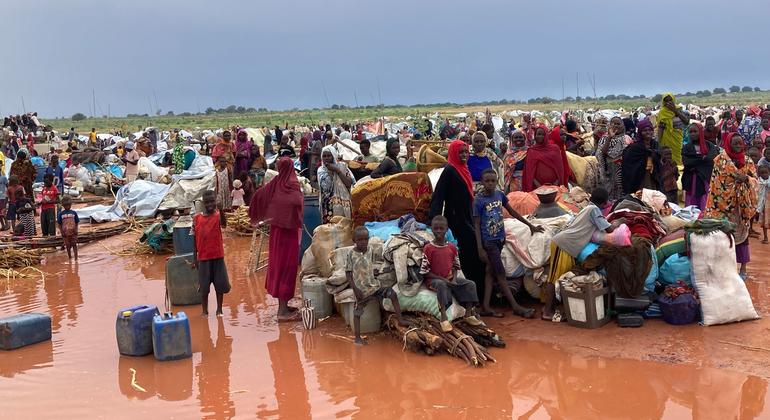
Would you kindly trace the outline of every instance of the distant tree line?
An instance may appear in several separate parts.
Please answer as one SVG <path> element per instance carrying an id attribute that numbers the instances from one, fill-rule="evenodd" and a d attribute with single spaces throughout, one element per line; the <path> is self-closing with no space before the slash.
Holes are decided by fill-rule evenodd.
<path id="1" fill-rule="evenodd" d="M 663 97 L 660 93 L 650 98 L 644 95 L 637 95 L 631 96 L 623 94 L 610 94 L 605 96 L 595 97 L 574 97 L 568 96 L 560 100 L 549 97 L 543 97 L 531 98 L 525 101 L 509 99 L 463 103 L 450 102 L 407 105 L 398 104 L 392 105 L 379 104 L 354 107 L 337 104 L 330 105 L 330 110 L 366 110 L 388 108 L 412 108 L 478 106 L 529 104 L 572 103 L 591 100 L 600 101 L 623 101 L 648 99 L 654 103 L 659 103 Z M 217 109 L 210 107 L 206 108 L 204 112 L 200 113 L 185 112 L 177 114 L 169 110 L 165 115 L 170 117 L 174 116 L 187 117 L 203 115 L 230 114 L 247 114 L 272 112 L 268 108 L 262 107 L 258 108 L 232 105 Z M 712 91 L 704 90 L 674 94 L 678 97 L 697 97 L 702 98 L 714 95 L 724 95 L 728 93 L 735 93 L 762 92 L 761 88 L 757 87 L 732 85 L 728 89 L 715 87 Z M 88 116 L 78 112 L 71 116 L 71 121 L 79 121 L 86 120 Z M 150 114 L 127 114 L 126 118 L 148 118 Z M 293 108 L 285 111 L 298 112 L 307 110 Z M 319 111 L 323 109 L 315 107 L 311 111 Z M 161 115 L 161 110 L 157 110 L 156 115 Z"/>

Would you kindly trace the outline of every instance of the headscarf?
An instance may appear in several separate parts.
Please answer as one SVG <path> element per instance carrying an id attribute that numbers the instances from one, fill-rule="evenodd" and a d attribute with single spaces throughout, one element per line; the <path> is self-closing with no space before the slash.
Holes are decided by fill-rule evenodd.
<path id="1" fill-rule="evenodd" d="M 573 178 L 573 174 L 566 154 L 566 147 L 561 137 L 561 125 L 556 125 L 548 134 L 546 141 L 550 142 L 551 144 L 555 145 L 559 148 L 563 166 L 563 172 L 565 177 L 565 181 Z M 540 126 L 544 129 L 545 129 L 545 126 Z"/>
<path id="2" fill-rule="evenodd" d="M 460 151 L 464 148 L 468 148 L 467 144 L 460 140 L 455 140 L 450 143 L 448 151 L 448 156 L 447 160 L 448 164 L 454 168 L 463 180 L 471 197 L 474 197 L 473 183 L 470 172 L 466 163 L 461 162 L 459 155 Z"/>
<path id="3" fill-rule="evenodd" d="M 639 121 L 636 126 L 636 130 L 635 141 L 639 142 L 643 141 L 641 133 L 644 129 L 649 128 L 654 129 L 653 125 L 649 118 L 646 118 Z"/>
<path id="4" fill-rule="evenodd" d="M 699 151 L 701 155 L 706 155 L 708 152 L 708 147 L 706 143 L 705 136 L 705 132 L 703 126 L 699 123 L 696 122 L 691 124 L 690 126 L 695 126 L 698 131 L 698 139 L 697 139 L 699 146 Z M 689 126 L 687 130 L 688 138 L 689 136 Z M 690 142 L 694 141 L 694 139 L 690 139 Z"/>
<path id="5" fill-rule="evenodd" d="M 662 94 L 661 101 L 661 108 L 658 114 L 658 121 L 665 125 L 665 129 L 659 141 L 660 146 L 668 146 L 672 151 L 672 158 L 677 165 L 682 165 L 681 149 L 683 134 L 681 129 L 676 129 L 674 126 L 673 120 L 676 116 L 674 112 L 665 107 L 665 98 L 670 96 L 677 109 L 676 100 L 673 94 L 668 92 Z"/>
<path id="6" fill-rule="evenodd" d="M 319 185 L 322 191 L 328 191 L 332 190 L 333 186 L 333 179 L 330 174 L 325 165 L 322 162 L 318 169 L 317 174 Z M 323 152 L 329 152 L 332 156 L 333 161 L 332 162 L 333 165 L 337 165 L 339 159 L 339 155 L 337 149 L 332 145 L 327 145 L 322 148 L 321 153 L 321 157 L 323 154 Z"/>
<path id="7" fill-rule="evenodd" d="M 730 158 L 735 162 L 738 168 L 742 168 L 745 164 L 745 149 L 740 152 L 735 152 L 732 148 L 731 143 L 731 139 L 735 136 L 741 136 L 737 133 L 724 133 L 722 137 L 722 146 L 725 151 Z"/>
<path id="8" fill-rule="evenodd" d="M 526 192 L 534 190 L 534 181 L 537 174 L 537 164 L 541 163 L 550 167 L 557 175 L 559 185 L 567 185 L 567 180 L 564 170 L 564 161 L 559 162 L 562 151 L 557 145 L 550 142 L 547 128 L 541 124 L 534 129 L 535 133 L 539 128 L 545 131 L 546 137 L 541 145 L 534 142 L 527 150 L 527 155 L 522 176 L 522 190 Z"/>
<path id="9" fill-rule="evenodd" d="M 286 229 L 298 229 L 302 226 L 303 218 L 304 197 L 301 191 L 299 182 L 295 173 L 292 160 L 286 157 L 278 159 L 276 166 L 279 174 L 264 186 L 256 191 L 251 200 L 249 208 L 249 215 L 252 225 L 262 221 L 268 221 L 271 225 Z"/>

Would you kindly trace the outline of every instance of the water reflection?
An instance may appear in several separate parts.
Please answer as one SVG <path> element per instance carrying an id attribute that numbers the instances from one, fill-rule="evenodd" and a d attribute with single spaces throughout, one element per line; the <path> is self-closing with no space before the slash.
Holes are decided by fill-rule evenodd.
<path id="1" fill-rule="evenodd" d="M 211 321 L 207 318 L 199 318 L 198 321 L 202 324 L 200 329 L 201 339 L 195 342 L 201 343 L 201 356 L 200 361 L 195 368 L 195 372 L 198 388 L 198 398 L 204 418 L 232 418 L 235 414 L 235 407 L 230 395 L 230 368 L 233 338 L 225 333 L 224 321 L 222 317 L 215 317 L 217 321 Z M 212 338 L 209 322 L 217 322 L 216 341 Z"/>
<path id="2" fill-rule="evenodd" d="M 278 325 L 279 335 L 277 339 L 267 343 L 268 352 L 273 373 L 275 396 L 277 407 L 271 410 L 261 409 L 256 413 L 258 417 L 263 418 L 269 416 L 294 419 L 304 419 L 311 418 L 309 395 L 306 384 L 304 370 L 300 358 L 296 335 L 290 331 L 293 326 L 285 325 Z"/>
<path id="3" fill-rule="evenodd" d="M 16 375 L 26 373 L 32 370 L 45 368 L 53 365 L 53 344 L 50 340 L 25 347 L 22 352 L 20 349 L 8 351 L 0 350 L 0 358 L 4 359 L 0 366 L 0 376 L 9 378 L 13 378 Z"/>
<path id="4" fill-rule="evenodd" d="M 46 297 L 48 312 L 52 319 L 52 329 L 55 333 L 61 328 L 62 322 L 66 320 L 70 325 L 75 325 L 78 316 L 77 311 L 79 307 L 83 304 L 83 296 L 79 271 L 79 263 L 67 264 L 62 271 L 46 276 L 44 286 L 44 290 Z"/>

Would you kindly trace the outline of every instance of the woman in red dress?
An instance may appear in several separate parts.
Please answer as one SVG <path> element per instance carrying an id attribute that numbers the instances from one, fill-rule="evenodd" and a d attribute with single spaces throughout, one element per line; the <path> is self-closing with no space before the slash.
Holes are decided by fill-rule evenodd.
<path id="1" fill-rule="evenodd" d="M 279 158 L 276 166 L 279 174 L 264 186 L 256 191 L 250 203 L 249 214 L 252 224 L 264 222 L 270 225 L 269 238 L 269 254 L 266 283 L 267 292 L 279 300 L 278 322 L 299 320 L 299 313 L 288 306 L 288 301 L 294 297 L 299 257 L 301 228 L 303 221 L 304 198 L 290 158 Z"/>

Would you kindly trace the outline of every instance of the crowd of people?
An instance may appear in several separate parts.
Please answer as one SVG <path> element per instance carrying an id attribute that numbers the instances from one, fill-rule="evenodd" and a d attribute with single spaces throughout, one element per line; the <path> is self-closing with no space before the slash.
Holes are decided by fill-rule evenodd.
<path id="1" fill-rule="evenodd" d="M 213 202 L 221 225 L 225 223 L 224 213 L 247 204 L 253 223 L 270 223 L 270 258 L 267 280 L 268 292 L 279 300 L 279 320 L 295 320 L 298 314 L 287 305 L 294 292 L 299 254 L 298 234 L 302 225 L 303 197 L 296 175 L 305 176 L 318 191 L 321 223 L 329 223 L 335 216 L 352 217 L 352 189 L 362 176 L 341 159 L 338 141 L 353 141 L 358 147 L 357 162 L 374 165 L 366 174 L 375 179 L 402 173 L 411 156 L 410 141 L 434 134 L 447 145 L 446 164 L 432 192 L 429 216 L 437 239 L 423 268 L 428 287 L 438 292 L 443 306 L 450 295 L 471 307 L 478 306 L 480 316 L 503 316 L 490 307 L 490 293 L 497 286 L 515 314 L 531 318 L 535 312 L 521 306 L 503 284 L 506 278 L 500 255 L 504 241 L 503 210 L 527 225 L 533 233 L 543 230 L 518 214 L 508 202 L 508 193 L 533 191 L 544 186 L 572 186 L 578 184 L 569 159 L 595 159 L 596 170 L 582 185 L 592 195 L 593 209 L 585 218 L 598 230 L 611 232 L 617 225 L 601 220 L 615 204 L 646 189 L 661 192 L 669 206 L 694 206 L 704 217 L 731 220 L 736 226 L 736 256 L 744 276 L 749 259 L 749 237 L 760 235 L 752 228 L 755 222 L 763 231 L 765 244 L 770 221 L 767 197 L 770 192 L 770 109 L 753 106 L 708 113 L 679 106 L 673 94 L 665 93 L 658 109 L 642 109 L 608 118 L 598 113 L 588 118 L 566 112 L 549 124 L 528 114 L 495 128 L 491 117 L 429 125 L 426 131 L 403 124 L 399 130 L 389 134 L 380 120 L 375 139 L 363 124 L 343 124 L 334 130 L 331 125 L 261 128 L 264 144 L 257 144 L 243 127 L 232 127 L 206 139 L 199 153 L 210 156 L 215 166 L 215 184 L 206 201 Z M 55 235 L 57 230 L 76 239 L 78 219 L 70 216 L 71 201 L 62 196 L 64 179 L 56 150 L 48 154 L 41 195 L 33 195 L 32 185 L 37 173 L 27 153 L 34 147 L 16 149 L 8 178 L 0 174 L 0 220 L 3 230 L 14 229 L 19 238 L 36 235 L 34 215 L 39 212 L 42 235 Z M 359 299 L 389 297 L 372 283 L 365 255 L 364 232 L 357 232 L 356 259 L 348 267 Z M 120 144 L 115 151 L 125 166 L 125 178 L 129 183 L 137 178 L 139 158 L 153 151 L 151 136 Z M 182 137 L 175 131 L 167 162 L 175 174 L 189 166 Z M 385 141 L 385 157 L 377 158 L 369 152 L 373 141 Z M 439 234 L 445 224 L 458 243 L 448 247 Z M 22 127 L 18 118 L 5 118 L 11 129 Z M 268 169 L 278 171 L 270 183 L 264 182 Z M 460 268 L 474 289 L 456 275 Z M 140 150 L 139 143 L 147 143 L 150 150 Z M 544 318 L 553 315 L 546 307 Z M 220 284 L 221 295 L 228 288 Z M 400 153 L 405 145 L 409 155 Z"/>

